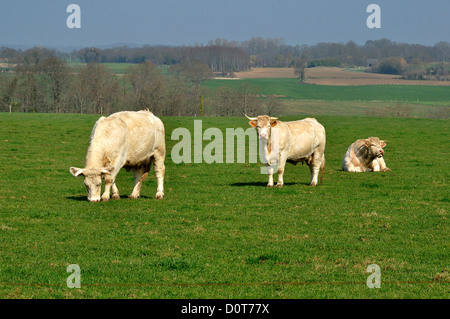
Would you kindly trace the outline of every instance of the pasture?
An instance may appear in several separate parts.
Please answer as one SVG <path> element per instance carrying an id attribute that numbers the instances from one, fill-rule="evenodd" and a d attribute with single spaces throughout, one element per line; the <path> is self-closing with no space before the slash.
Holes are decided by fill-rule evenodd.
<path id="1" fill-rule="evenodd" d="M 294 115 L 304 117 L 309 115 L 366 116 L 391 117 L 426 118 L 448 119 L 450 115 L 450 87 L 445 85 L 438 86 L 426 85 L 350 85 L 346 86 L 338 85 L 327 85 L 299 84 L 297 79 L 291 78 L 268 78 L 260 77 L 229 80 L 225 79 L 205 81 L 202 85 L 207 88 L 214 91 L 221 87 L 227 86 L 238 89 L 244 84 L 255 89 L 260 96 L 275 96 L 282 102 L 282 106 L 276 115 Z M 406 80 L 400 80 L 406 83 L 411 83 Z"/>
<path id="2" fill-rule="evenodd" d="M 2 114 L 0 118 L 0 298 L 339 298 L 442 298 L 448 295 L 449 271 L 448 245 L 449 233 L 448 210 L 449 206 L 448 169 L 450 132 L 447 120 L 363 117 L 315 116 L 327 130 L 326 165 L 322 186 L 309 188 L 309 171 L 307 166 L 286 164 L 285 187 L 278 189 L 266 188 L 267 176 L 259 173 L 260 164 L 173 164 L 170 156 L 172 148 L 178 141 L 171 141 L 171 132 L 178 127 L 185 127 L 192 131 L 194 118 L 164 117 L 167 145 L 165 195 L 164 200 L 155 200 L 156 182 L 153 174 L 143 185 L 140 200 L 127 199 L 133 187 L 132 174 L 121 170 L 117 182 L 122 198 L 117 201 L 90 203 L 86 200 L 86 192 L 81 178 L 74 178 L 69 172 L 69 166 L 83 166 L 91 129 L 99 116 L 60 114 Z M 385 159 L 392 172 L 353 174 L 341 171 L 340 165 L 347 148 L 355 139 L 376 136 L 387 140 Z M 248 120 L 241 118 L 203 118 L 203 130 L 217 126 L 225 133 L 225 128 L 248 127 Z M 381 267 L 381 289 L 370 289 L 366 286 L 367 268 L 372 263 Z M 66 266 L 77 263 L 81 269 L 81 289 L 68 289 Z M 281 120 L 293 120 L 299 117 L 287 116 Z"/>
<path id="3" fill-rule="evenodd" d="M 135 66 L 137 64 L 129 63 L 102 63 L 102 65 L 106 67 L 108 70 L 114 74 L 118 75 L 122 75 L 126 73 L 128 68 L 132 66 Z M 85 63 L 77 61 L 69 61 L 67 65 L 76 71 L 81 67 L 86 66 L 87 63 Z"/>
<path id="4" fill-rule="evenodd" d="M 437 103 L 449 103 L 450 91 L 450 86 L 431 86 L 403 85 L 371 85 L 349 86 L 323 85 L 299 84 L 297 79 L 287 78 L 256 78 L 254 79 L 230 80 L 211 80 L 204 83 L 205 86 L 211 89 L 216 89 L 222 86 L 231 86 L 237 88 L 245 83 L 258 89 L 258 93 L 265 95 L 277 95 L 289 99 L 309 99 L 331 101 L 385 101 L 408 102 L 430 101 Z"/>
<path id="5" fill-rule="evenodd" d="M 347 68 L 343 67 L 314 67 L 305 69 L 305 74 L 306 78 L 305 83 L 311 84 L 337 86 L 385 85 L 425 85 L 446 86 L 450 85 L 450 81 L 411 80 L 401 79 L 400 75 L 393 75 L 365 72 L 366 68 L 360 67 Z M 256 79 L 295 78 L 297 77 L 294 72 L 294 68 L 267 68 L 257 67 L 247 71 L 235 73 L 235 79 Z"/>

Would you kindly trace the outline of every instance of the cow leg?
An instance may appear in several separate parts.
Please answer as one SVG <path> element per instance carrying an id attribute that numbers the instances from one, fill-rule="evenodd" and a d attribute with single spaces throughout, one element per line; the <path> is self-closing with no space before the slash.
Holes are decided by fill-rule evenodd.
<path id="1" fill-rule="evenodd" d="M 280 153 L 280 157 L 278 171 L 277 170 L 278 176 L 278 180 L 276 186 L 277 187 L 282 187 L 284 186 L 283 177 L 286 161 L 287 158 L 281 154 Z"/>
<path id="2" fill-rule="evenodd" d="M 312 186 L 317 186 L 318 182 L 318 177 L 322 163 L 322 158 L 320 155 L 320 159 L 317 158 L 317 154 L 315 153 L 312 159 L 310 164 L 308 164 L 311 174 L 311 181 L 309 185 Z"/>
<path id="3" fill-rule="evenodd" d="M 348 172 L 363 172 L 363 169 L 361 167 L 357 166 L 349 165 L 347 169 Z"/>
<path id="4" fill-rule="evenodd" d="M 374 159 L 371 163 L 369 167 L 370 170 L 371 168 L 371 171 L 375 172 L 379 172 L 380 170 L 380 166 L 378 160 L 379 159 Z"/>
<path id="5" fill-rule="evenodd" d="M 115 175 L 113 179 L 113 177 L 109 175 L 108 174 L 105 178 L 105 189 L 101 197 L 101 201 L 109 201 L 110 197 L 110 193 L 111 187 L 114 185 Z"/>
<path id="6" fill-rule="evenodd" d="M 352 162 L 348 161 L 350 162 L 346 162 L 344 166 L 343 164 L 343 170 L 349 172 L 364 172 L 363 167 L 359 165 L 354 165 Z"/>
<path id="7" fill-rule="evenodd" d="M 115 183 L 115 181 L 112 186 L 112 199 L 120 199 L 119 191 Z"/>
<path id="8" fill-rule="evenodd" d="M 154 166 L 155 174 L 157 181 L 157 191 L 155 197 L 157 199 L 163 199 L 164 195 L 164 185 L 165 167 L 164 163 L 165 157 L 165 155 L 160 152 L 156 151 L 158 152 L 155 152 L 154 161 Z"/>
<path id="9" fill-rule="evenodd" d="M 274 185 L 273 176 L 273 172 L 274 170 L 272 166 L 268 165 L 267 174 L 268 172 L 269 177 L 267 187 L 273 187 Z"/>
<path id="10" fill-rule="evenodd" d="M 117 167 L 112 170 L 110 174 L 105 174 L 104 176 L 105 184 L 105 188 L 104 192 L 101 197 L 101 201 L 107 201 L 110 199 L 110 195 L 111 187 L 113 190 L 113 196 L 118 195 L 118 190 L 116 185 L 115 187 L 115 180 L 121 168 L 121 166 L 117 165 L 117 166 L 113 163 L 112 162 L 112 167 L 113 167 Z"/>
<path id="11" fill-rule="evenodd" d="M 145 166 L 141 166 L 141 167 L 132 169 L 134 177 L 134 187 L 132 192 L 129 198 L 136 199 L 140 197 L 140 193 L 142 185 L 142 184 L 147 176 L 149 171 Z"/>
<path id="12" fill-rule="evenodd" d="M 377 159 L 379 166 L 379 170 L 382 171 L 392 171 L 388 168 L 387 167 L 383 157 L 379 157 L 381 158 L 377 158 Z"/>
<path id="13" fill-rule="evenodd" d="M 280 188 L 284 186 L 283 177 L 284 171 L 284 167 L 279 167 L 277 172 L 278 176 L 277 185 L 276 183 L 275 187 L 279 187 Z"/>

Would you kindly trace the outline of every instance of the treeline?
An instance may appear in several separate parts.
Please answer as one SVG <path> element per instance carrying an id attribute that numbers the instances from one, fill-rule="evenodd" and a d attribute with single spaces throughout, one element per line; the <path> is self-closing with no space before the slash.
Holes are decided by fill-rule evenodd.
<path id="1" fill-rule="evenodd" d="M 377 73 L 401 75 L 403 79 L 414 80 L 427 80 L 446 81 L 450 81 L 450 64 L 442 62 L 429 63 L 425 63 L 416 58 L 412 59 L 408 64 L 404 58 L 391 57 L 382 59 L 379 63 L 370 68 L 370 71 Z"/>
<path id="2" fill-rule="evenodd" d="M 207 64 L 216 72 L 233 72 L 246 70 L 250 67 L 292 67 L 300 58 L 307 63 L 315 60 L 319 60 L 328 58 L 337 60 L 341 65 L 366 66 L 368 59 L 381 59 L 392 57 L 404 58 L 409 64 L 414 58 L 424 62 L 450 62 L 450 42 L 440 42 L 432 46 L 416 44 L 397 43 L 386 39 L 368 41 L 363 45 L 358 45 L 352 41 L 345 43 L 320 43 L 311 46 L 305 45 L 287 45 L 283 39 L 254 38 L 243 42 L 231 42 L 224 40 L 217 40 L 205 46 L 179 47 L 159 46 L 147 46 L 140 48 L 133 48 L 123 47 L 103 50 L 95 49 L 95 52 L 89 52 L 92 48 L 84 49 L 77 52 L 74 55 L 84 62 L 123 62 L 140 63 L 147 60 L 158 65 L 164 64 L 169 65 L 182 63 L 188 61 L 197 60 Z"/>
<path id="3" fill-rule="evenodd" d="M 0 48 L 0 111 L 110 114 L 122 110 L 136 110 L 150 108 L 156 115 L 184 115 L 189 116 L 258 114 L 279 112 L 281 106 L 278 99 L 261 98 L 254 88 L 243 86 L 239 89 L 225 88 L 209 92 L 199 84 L 217 74 L 230 75 L 234 72 L 246 70 L 251 66 L 294 67 L 301 81 L 305 78 L 304 67 L 329 65 L 358 65 L 367 66 L 367 59 L 378 60 L 377 64 L 371 67 L 376 72 L 399 74 L 408 79 L 450 79 L 450 43 L 441 41 L 433 46 L 395 43 L 387 39 L 368 41 L 362 47 L 352 42 L 344 43 L 322 43 L 312 46 L 290 46 L 280 39 L 253 38 L 248 41 L 238 43 L 219 39 L 204 46 L 175 47 L 163 46 L 146 46 L 139 48 L 120 47 L 102 50 L 94 48 L 88 48 L 68 53 L 42 47 L 36 47 L 22 51 L 4 47 Z M 135 62 L 124 75 L 115 75 L 100 62 Z M 75 59 L 87 62 L 78 69 L 70 68 L 67 62 Z M 169 74 L 163 74 L 159 65 L 166 65 Z"/>
<path id="4" fill-rule="evenodd" d="M 163 74 L 161 68 L 148 61 L 129 67 L 124 75 L 113 74 L 105 65 L 95 62 L 82 65 L 77 69 L 68 66 L 66 61 L 55 56 L 46 57 L 47 52 L 36 52 L 17 65 L 13 73 L 7 72 L 0 73 L 0 112 L 78 113 L 109 114 L 124 110 L 136 110 L 149 109 L 158 116 L 219 116 L 269 113 L 278 112 L 281 106 L 279 101 L 271 98 L 262 99 L 257 97 L 258 91 L 252 87 L 244 86 L 238 89 L 222 89 L 213 92 L 203 88 L 200 84 L 214 75 L 207 65 L 200 62 L 173 65 L 168 69 L 169 74 Z"/>
<path id="5" fill-rule="evenodd" d="M 225 75 L 233 72 L 244 71 L 250 69 L 250 58 L 241 48 L 228 46 L 210 45 L 206 46 L 184 47 L 156 46 L 146 46 L 139 48 L 119 47 L 101 50 L 96 48 L 86 48 L 74 53 L 74 57 L 85 63 L 95 62 L 104 63 L 141 63 L 147 61 L 157 65 L 171 65 L 187 63 L 194 61 L 199 61 L 209 66 L 211 70 Z"/>
<path id="6" fill-rule="evenodd" d="M 363 45 L 358 45 L 352 41 L 345 43 L 319 43 L 315 45 L 287 45 L 283 39 L 275 39 L 253 38 L 251 40 L 240 43 L 229 43 L 225 41 L 219 42 L 223 45 L 235 45 L 243 49 L 250 57 L 252 66 L 269 67 L 286 67 L 293 66 L 299 58 L 308 63 L 314 60 L 331 59 L 338 60 L 342 65 L 366 66 L 368 59 L 376 59 L 381 60 L 385 58 L 394 57 L 404 58 L 409 63 L 412 59 L 417 59 L 423 62 L 450 62 L 450 43 L 441 41 L 432 46 L 428 46 L 417 44 L 398 43 L 387 39 L 373 40 L 369 40 Z"/>
<path id="7" fill-rule="evenodd" d="M 364 45 L 358 45 L 352 41 L 345 43 L 319 43 L 315 45 L 289 45 L 282 39 L 277 39 L 256 37 L 246 41 L 240 42 L 218 39 L 211 41 L 206 45 L 184 46 L 154 46 L 130 47 L 124 46 L 106 49 L 92 48 L 86 48 L 69 53 L 41 48 L 50 52 L 57 57 L 85 62 L 141 63 L 147 61 L 157 65 L 171 65 L 197 61 L 207 64 L 215 72 L 228 73 L 247 70 L 251 67 L 291 67 L 297 64 L 299 60 L 309 63 L 315 60 L 334 59 L 343 65 L 366 66 L 368 59 L 381 59 L 393 57 L 402 58 L 408 63 L 415 59 L 424 62 L 450 62 L 450 43 L 441 41 L 432 46 L 428 46 L 417 44 L 398 43 L 385 39 L 367 41 Z M 23 61 L 32 54 L 31 49 L 25 51 L 2 47 L 0 51 L 0 59 L 5 59 L 13 63 Z"/>

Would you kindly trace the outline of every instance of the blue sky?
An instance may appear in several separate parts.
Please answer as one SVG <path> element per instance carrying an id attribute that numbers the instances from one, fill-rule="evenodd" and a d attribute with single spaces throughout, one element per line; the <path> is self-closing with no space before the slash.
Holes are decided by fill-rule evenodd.
<path id="1" fill-rule="evenodd" d="M 351 40 L 363 45 L 367 40 L 386 38 L 398 42 L 432 45 L 440 41 L 450 41 L 450 0 L 430 0 L 426 1 L 404 0 L 248 0 L 119 0 L 42 0 L 38 1 L 26 0 L 0 0 L 0 45 L 37 45 L 58 47 L 65 46 L 102 46 L 120 43 L 161 45 L 183 45 L 204 44 L 217 38 L 238 41 L 248 40 L 252 37 L 275 38 L 284 38 L 287 44 L 315 44 L 321 42 L 346 42 Z M 67 6 L 72 3 L 78 4 L 81 8 L 81 29 L 68 29 L 65 21 L 69 15 L 66 11 Z M 381 29 L 368 29 L 365 21 L 369 15 L 366 11 L 367 6 L 372 3 L 378 4 L 381 8 Z"/>

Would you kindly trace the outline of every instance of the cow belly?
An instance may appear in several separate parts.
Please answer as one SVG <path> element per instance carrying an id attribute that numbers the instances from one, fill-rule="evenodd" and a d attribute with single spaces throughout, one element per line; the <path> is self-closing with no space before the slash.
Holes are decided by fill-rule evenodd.
<path id="1" fill-rule="evenodd" d="M 141 128 L 138 130 L 133 130 L 130 134 L 129 145 L 130 145 L 127 156 L 127 162 L 130 166 L 134 166 L 139 165 L 142 163 L 148 163 L 151 156 L 153 156 L 155 145 L 155 135 L 153 131 L 146 128 Z"/>
<path id="2" fill-rule="evenodd" d="M 287 160 L 293 162 L 299 162 L 306 161 L 310 159 L 314 152 L 312 145 L 308 143 L 309 144 L 303 144 L 303 145 L 298 143 L 297 145 L 292 145 L 289 149 L 289 153 L 287 157 Z"/>
<path id="3" fill-rule="evenodd" d="M 304 162 L 309 160 L 311 158 L 310 154 L 309 156 L 295 157 L 291 157 L 287 159 L 287 162 L 295 165 L 300 162 Z"/>

